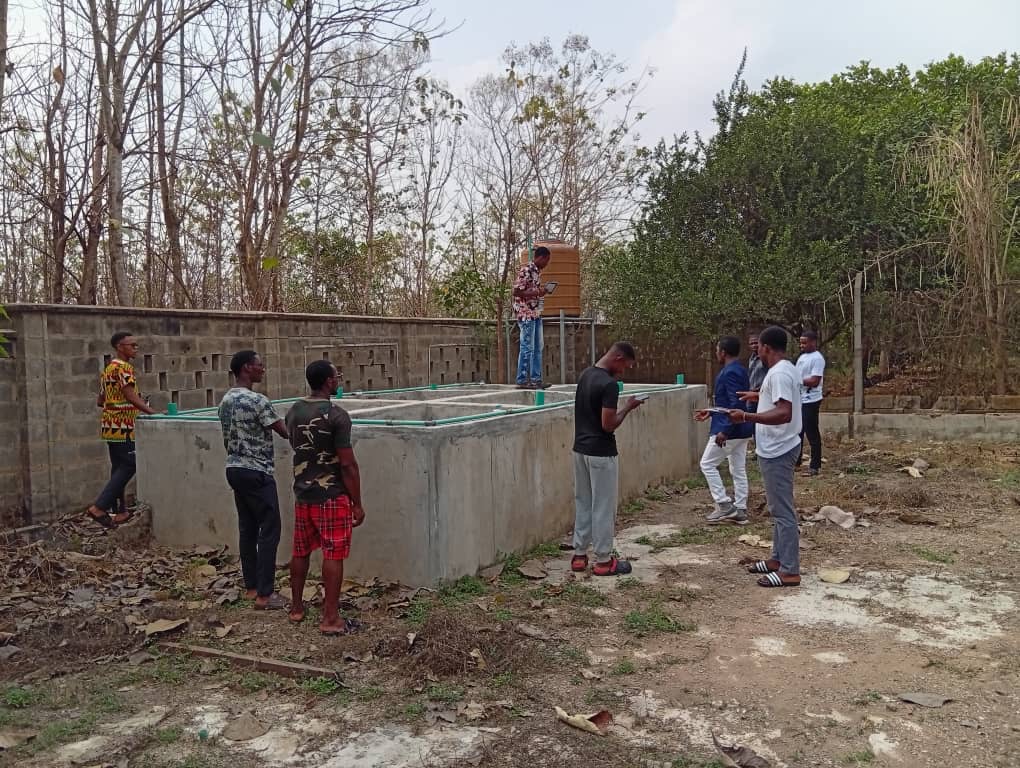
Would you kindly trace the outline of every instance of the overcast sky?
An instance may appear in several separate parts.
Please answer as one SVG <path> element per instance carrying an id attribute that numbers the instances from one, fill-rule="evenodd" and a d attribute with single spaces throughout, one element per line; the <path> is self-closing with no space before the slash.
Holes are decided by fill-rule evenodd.
<path id="1" fill-rule="evenodd" d="M 456 30 L 433 44 L 433 72 L 461 93 L 479 75 L 504 69 L 497 59 L 509 42 L 525 43 L 548 36 L 556 46 L 569 33 L 587 34 L 596 49 L 613 52 L 636 72 L 647 65 L 657 70 L 640 98 L 640 107 L 649 113 L 640 130 L 644 144 L 687 130 L 711 131 L 711 98 L 729 85 L 745 45 L 750 51 L 745 77 L 753 88 L 772 76 L 783 75 L 802 82 L 822 80 L 864 59 L 882 68 L 903 62 L 915 70 L 955 52 L 971 60 L 1020 48 L 1020 0 L 856 0 L 847 3 L 834 0 L 515 0 L 431 0 L 435 15 Z"/>

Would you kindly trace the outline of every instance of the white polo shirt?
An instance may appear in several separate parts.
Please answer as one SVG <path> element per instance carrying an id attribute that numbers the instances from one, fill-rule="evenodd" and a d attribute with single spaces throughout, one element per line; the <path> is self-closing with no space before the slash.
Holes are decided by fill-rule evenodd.
<path id="1" fill-rule="evenodd" d="M 790 401 L 792 408 L 792 420 L 786 424 L 774 425 L 756 424 L 755 431 L 756 454 L 760 457 L 770 459 L 784 455 L 801 444 L 800 432 L 802 427 L 800 386 L 797 368 L 787 360 L 783 359 L 769 369 L 760 389 L 757 412 L 761 413 L 773 409 L 780 400 Z"/>

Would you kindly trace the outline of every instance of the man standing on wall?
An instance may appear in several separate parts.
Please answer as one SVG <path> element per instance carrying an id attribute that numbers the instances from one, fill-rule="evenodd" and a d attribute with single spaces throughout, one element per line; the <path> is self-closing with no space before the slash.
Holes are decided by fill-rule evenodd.
<path id="1" fill-rule="evenodd" d="M 748 525 L 747 505 L 749 489 L 746 467 L 746 455 L 753 428 L 749 423 L 734 424 L 725 413 L 711 413 L 707 410 L 699 410 L 694 417 L 703 422 L 711 416 L 710 435 L 700 463 L 701 470 L 708 483 L 715 507 L 706 519 L 709 524 L 731 523 L 738 525 Z M 736 337 L 726 336 L 717 341 L 716 359 L 723 367 L 714 382 L 714 406 L 729 409 L 745 409 L 738 393 L 749 391 L 748 371 L 739 361 L 740 343 Z M 717 466 L 727 459 L 735 493 L 730 499 Z"/>
<path id="2" fill-rule="evenodd" d="M 218 410 L 226 453 L 226 479 L 234 493 L 239 525 L 239 553 L 247 599 L 254 599 L 257 610 L 284 609 L 288 603 L 274 590 L 276 555 L 281 533 L 281 524 L 277 491 L 274 475 L 274 452 L 272 431 L 288 439 L 287 428 L 266 396 L 251 389 L 264 378 L 265 367 L 259 355 L 254 350 L 243 350 L 233 355 L 230 366 L 235 379 L 235 386 L 224 395 Z"/>
<path id="3" fill-rule="evenodd" d="M 622 407 L 618 408 L 619 390 L 617 380 L 636 363 L 634 347 L 627 342 L 616 342 L 596 364 L 582 372 L 576 387 L 575 404 L 575 439 L 573 447 L 575 495 L 575 519 L 573 539 L 574 555 L 571 562 L 571 571 L 584 572 L 588 565 L 588 547 L 593 544 L 595 557 L 592 573 L 598 577 L 631 573 L 631 563 L 613 557 L 613 545 L 618 492 L 618 453 L 614 434 L 630 412 L 640 406 L 642 401 L 634 397 L 628 398 Z"/>
<path id="4" fill-rule="evenodd" d="M 111 464 L 111 474 L 109 480 L 94 503 L 86 511 L 92 520 L 106 528 L 113 528 L 131 518 L 132 514 L 126 509 L 125 488 L 136 472 L 134 433 L 135 419 L 138 413 L 151 414 L 157 413 L 146 404 L 137 392 L 135 373 L 131 360 L 137 356 L 139 344 L 130 332 L 122 331 L 113 334 L 110 343 L 117 353 L 101 374 L 100 392 L 97 398 L 97 406 L 102 407 L 101 426 L 101 437 L 107 443 Z M 108 512 L 118 506 L 117 514 L 111 516 Z"/>
<path id="5" fill-rule="evenodd" d="M 825 365 L 825 360 L 821 353 L 817 351 L 818 340 L 817 333 L 811 330 L 804 330 L 799 339 L 801 354 L 797 360 L 796 366 L 801 385 L 802 419 L 803 431 L 806 435 L 811 448 L 811 457 L 808 470 L 804 473 L 808 476 L 816 476 L 821 468 L 822 452 L 822 443 L 819 422 L 819 416 L 823 395 L 823 384 Z M 798 467 L 802 461 L 803 446 L 797 461 Z"/>
<path id="6" fill-rule="evenodd" d="M 357 630 L 357 621 L 340 617 L 338 606 L 343 576 L 344 561 L 349 555 L 353 527 L 359 526 L 365 518 L 362 507 L 359 469 L 351 443 L 352 422 L 347 412 L 331 400 L 339 385 L 340 379 L 336 368 L 327 360 L 316 360 L 306 367 L 306 376 L 311 392 L 309 396 L 295 401 L 287 415 L 286 422 L 294 455 L 295 528 L 290 573 L 292 595 L 289 619 L 296 624 L 304 619 L 303 593 L 311 552 L 321 547 L 323 555 L 322 576 L 325 592 L 319 629 L 325 635 L 343 635 Z"/>
<path id="7" fill-rule="evenodd" d="M 520 348 L 516 383 L 518 388 L 527 389 L 544 389 L 542 378 L 542 348 L 543 344 L 542 325 L 542 314 L 544 303 L 544 296 L 549 292 L 541 282 L 540 273 L 548 266 L 551 256 L 549 249 L 540 245 L 534 252 L 534 260 L 521 268 L 513 288 L 513 309 L 516 314 L 520 336 Z"/>
<path id="8" fill-rule="evenodd" d="M 797 516 L 794 506 L 794 474 L 801 443 L 801 418 L 800 385 L 795 367 L 786 358 L 787 332 L 782 328 L 773 325 L 759 335 L 759 354 L 769 368 L 760 391 L 741 393 L 742 399 L 758 402 L 758 411 L 753 413 L 740 409 L 728 410 L 729 419 L 738 424 L 748 422 L 756 425 L 756 450 L 769 511 L 774 523 L 772 553 L 768 560 L 742 559 L 749 573 L 764 574 L 757 582 L 762 587 L 800 586 L 799 533 Z"/>

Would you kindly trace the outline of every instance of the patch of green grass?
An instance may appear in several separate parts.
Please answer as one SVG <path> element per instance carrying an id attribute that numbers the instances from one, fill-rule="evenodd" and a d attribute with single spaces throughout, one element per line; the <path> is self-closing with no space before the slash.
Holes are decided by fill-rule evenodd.
<path id="1" fill-rule="evenodd" d="M 188 676 L 197 673 L 199 666 L 199 661 L 183 655 L 169 655 L 158 658 L 152 666 L 148 668 L 147 673 L 152 680 L 167 685 L 178 685 L 184 682 Z"/>
<path id="2" fill-rule="evenodd" d="M 3 702 L 5 706 L 16 709 L 22 709 L 30 707 L 37 703 L 39 696 L 31 689 L 14 686 L 9 686 L 4 690 L 3 697 Z"/>
<path id="3" fill-rule="evenodd" d="M 316 677 L 302 680 L 298 687 L 311 693 L 322 696 L 327 696 L 336 694 L 344 689 L 340 682 L 333 678 L 323 677 Z"/>
<path id="4" fill-rule="evenodd" d="M 358 688 L 355 692 L 355 697 L 362 702 L 368 702 L 376 700 L 380 698 L 384 695 L 383 689 L 375 686 L 364 686 L 366 687 Z"/>
<path id="5" fill-rule="evenodd" d="M 61 720 L 47 723 L 32 741 L 28 743 L 27 748 L 30 753 L 39 753 L 71 741 L 88 736 L 94 728 L 96 723 L 96 716 L 90 713 L 72 720 Z"/>
<path id="6" fill-rule="evenodd" d="M 690 545 L 719 543 L 733 540 L 748 532 L 739 526 L 716 526 L 714 527 L 684 528 L 664 536 L 652 536 L 646 535 L 635 539 L 635 543 L 650 547 L 653 554 L 668 548 Z"/>
<path id="7" fill-rule="evenodd" d="M 704 489 L 708 487 L 707 481 L 701 473 L 681 481 L 680 485 L 690 490 Z"/>
<path id="8" fill-rule="evenodd" d="M 257 671 L 250 671 L 242 674 L 239 679 L 238 684 L 241 688 L 250 693 L 254 693 L 270 687 L 274 687 L 277 681 L 274 677 Z"/>
<path id="9" fill-rule="evenodd" d="M 494 611 L 492 615 L 497 621 L 504 622 L 511 621 L 513 618 L 513 614 L 511 610 L 507 608 L 501 608 Z"/>
<path id="10" fill-rule="evenodd" d="M 1011 469 L 1004 474 L 1000 480 L 1001 484 L 1006 487 L 1013 488 L 1020 488 L 1020 469 Z"/>
<path id="11" fill-rule="evenodd" d="M 852 703 L 859 706 L 865 706 L 869 704 L 876 703 L 882 699 L 882 695 L 875 691 L 868 691 L 853 698 Z"/>
<path id="12" fill-rule="evenodd" d="M 198 755 L 190 755 L 177 764 L 177 768 L 212 768 L 213 764 L 206 757 Z"/>
<path id="13" fill-rule="evenodd" d="M 620 578 L 617 583 L 618 588 L 624 590 L 640 588 L 642 586 L 642 582 L 634 576 L 627 576 L 626 577 Z"/>
<path id="14" fill-rule="evenodd" d="M 414 718 L 422 716 L 426 710 L 426 705 L 421 702 L 413 702 L 406 705 L 403 710 L 403 714 L 407 717 Z"/>
<path id="15" fill-rule="evenodd" d="M 180 727 L 171 727 L 157 730 L 155 735 L 158 742 L 165 745 L 176 743 L 181 737 L 183 732 Z"/>
<path id="16" fill-rule="evenodd" d="M 561 553 L 558 542 L 544 542 L 534 547 L 525 555 L 524 559 L 542 559 L 559 557 Z"/>
<path id="17" fill-rule="evenodd" d="M 109 714 L 123 711 L 125 707 L 122 699 L 115 692 L 109 691 L 105 691 L 93 697 L 91 701 L 91 708 L 96 711 Z"/>
<path id="18" fill-rule="evenodd" d="M 588 607 L 599 607 L 607 604 L 607 598 L 604 594 L 593 587 L 575 582 L 568 582 L 564 587 L 560 597 L 565 600 L 577 605 Z"/>
<path id="19" fill-rule="evenodd" d="M 456 581 L 442 585 L 438 592 L 439 598 L 444 605 L 450 606 L 457 605 L 486 594 L 487 588 L 484 582 L 476 576 L 464 576 Z"/>
<path id="20" fill-rule="evenodd" d="M 871 467 L 861 464 L 852 464 L 845 467 L 844 472 L 850 475 L 867 475 L 872 474 L 873 471 Z"/>
<path id="21" fill-rule="evenodd" d="M 558 654 L 566 660 L 580 664 L 588 664 L 588 659 L 587 655 L 583 650 L 571 645 L 564 645 L 558 648 Z"/>
<path id="22" fill-rule="evenodd" d="M 682 621 L 667 614 L 658 603 L 652 603 L 645 608 L 633 610 L 624 617 L 624 628 L 630 633 L 638 637 L 659 633 L 676 633 L 690 631 L 694 631 L 696 627 L 695 623 Z"/>
<path id="23" fill-rule="evenodd" d="M 426 694 L 429 700 L 445 703 L 454 703 L 460 701 L 464 695 L 464 690 L 458 687 L 444 684 L 433 684 L 428 687 Z"/>
<path id="24" fill-rule="evenodd" d="M 651 488 L 646 491 L 644 498 L 653 502 L 663 502 L 667 500 L 667 494 L 659 488 Z"/>
<path id="25" fill-rule="evenodd" d="M 426 597 L 416 596 L 411 601 L 407 609 L 405 616 L 405 620 L 414 627 L 421 627 L 427 620 L 431 611 L 432 605 L 432 601 Z"/>
<path id="26" fill-rule="evenodd" d="M 955 561 L 951 553 L 920 547 L 916 547 L 912 549 L 916 555 L 925 560 L 930 562 L 942 564 L 951 564 Z"/>
<path id="27" fill-rule="evenodd" d="M 630 659 L 625 659 L 620 661 L 610 669 L 610 674 L 614 676 L 621 676 L 634 674 L 636 670 L 634 663 Z"/>
<path id="28" fill-rule="evenodd" d="M 635 517 L 647 508 L 644 499 L 637 498 L 625 503 L 618 509 L 618 516 L 622 519 L 626 520 Z"/>
<path id="29" fill-rule="evenodd" d="M 849 765 L 857 766 L 870 764 L 874 761 L 875 757 L 874 753 L 870 749 L 865 749 L 859 751 L 847 754 L 842 758 L 842 762 Z"/>
<path id="30" fill-rule="evenodd" d="M 497 689 L 511 687 L 514 683 L 514 675 L 510 670 L 497 675 L 492 678 L 491 683 L 492 688 Z"/>

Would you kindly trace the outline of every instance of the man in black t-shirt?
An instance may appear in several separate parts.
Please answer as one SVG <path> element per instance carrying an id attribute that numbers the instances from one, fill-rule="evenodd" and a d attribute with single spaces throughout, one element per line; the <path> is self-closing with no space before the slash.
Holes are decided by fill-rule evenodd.
<path id="1" fill-rule="evenodd" d="M 289 619 L 296 623 L 304 619 L 303 593 L 311 552 L 321 547 L 323 554 L 322 578 L 325 591 L 319 631 L 327 635 L 347 634 L 357 628 L 356 622 L 340 617 L 338 606 L 343 574 L 343 562 L 349 555 L 352 530 L 363 522 L 359 468 L 351 444 L 352 422 L 347 412 L 331 400 L 339 385 L 338 371 L 328 360 L 316 360 L 306 368 L 306 377 L 311 389 L 310 395 L 295 402 L 285 418 L 294 454 L 295 521 L 293 551 L 290 569 L 292 600 Z"/>
<path id="2" fill-rule="evenodd" d="M 631 573 L 631 564 L 612 556 L 618 489 L 618 458 L 614 432 L 623 422 L 628 413 L 641 405 L 641 401 L 631 396 L 618 408 L 619 392 L 618 379 L 636 363 L 634 348 L 627 342 L 616 342 L 596 364 L 582 372 L 577 384 L 575 399 L 575 439 L 573 447 L 575 492 L 574 555 L 571 562 L 571 571 L 582 572 L 588 567 L 588 546 L 593 545 L 595 554 L 594 575 L 603 576 Z"/>

